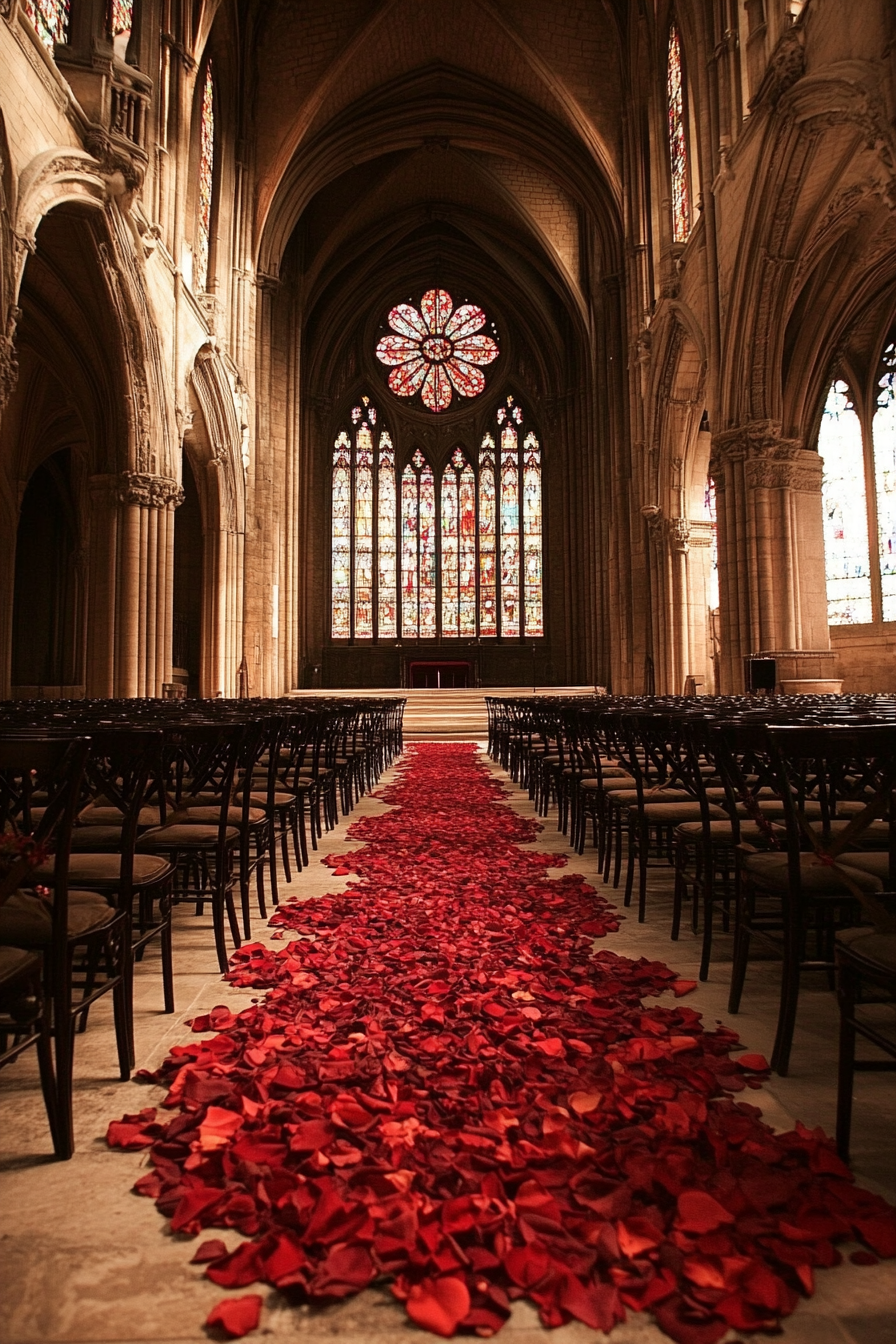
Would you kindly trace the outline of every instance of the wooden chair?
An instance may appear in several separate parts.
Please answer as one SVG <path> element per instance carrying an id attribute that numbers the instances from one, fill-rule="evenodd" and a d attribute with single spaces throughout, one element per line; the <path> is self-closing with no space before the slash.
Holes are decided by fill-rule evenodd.
<path id="1" fill-rule="evenodd" d="M 872 927 L 858 927 L 837 932 L 835 952 L 840 1023 L 836 1134 L 838 1152 L 843 1161 L 849 1161 L 854 1081 L 856 1071 L 896 1071 L 896 1037 L 891 1026 L 888 1032 L 883 1023 L 862 1013 L 861 1006 L 873 1002 L 896 1003 L 896 920 L 890 919 L 880 932 Z M 888 1055 L 888 1059 L 856 1060 L 856 1038 L 858 1034 Z"/>
<path id="2" fill-rule="evenodd" d="M 46 991 L 51 1003 L 55 1046 L 57 1132 L 55 1149 L 60 1157 L 70 1158 L 74 1150 L 72 1103 L 75 1029 L 78 1018 L 105 992 L 113 995 L 115 1029 L 120 1078 L 129 1079 L 131 1066 L 131 960 L 129 911 L 101 892 L 71 889 L 69 878 L 71 835 L 80 797 L 90 740 L 4 735 L 0 737 L 0 832 L 14 831 L 33 836 L 38 846 L 53 857 L 43 871 L 41 891 L 24 889 L 29 878 L 26 869 L 18 875 L 19 885 L 0 906 L 0 945 L 43 953 Z"/>

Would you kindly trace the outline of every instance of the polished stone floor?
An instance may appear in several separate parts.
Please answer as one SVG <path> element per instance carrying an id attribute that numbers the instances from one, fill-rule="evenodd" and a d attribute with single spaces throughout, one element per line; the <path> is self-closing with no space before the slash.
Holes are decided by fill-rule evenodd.
<path id="1" fill-rule="evenodd" d="M 2 1071 L 0 1085 L 0 1344 L 195 1344 L 209 1338 L 202 1322 L 223 1293 L 190 1263 L 190 1239 L 173 1235 L 151 1201 L 131 1194 L 132 1183 L 146 1169 L 145 1155 L 109 1151 L 103 1137 L 109 1120 L 159 1101 L 159 1088 L 117 1081 L 110 1008 L 102 1001 L 76 1046 L 76 1154 L 68 1164 L 53 1161 L 31 1055 Z M 209 921 L 178 909 L 175 937 L 177 1012 L 172 1018 L 161 1013 L 161 985 L 154 953 L 138 968 L 136 988 L 138 1067 L 158 1066 L 171 1045 L 190 1038 L 185 1020 L 219 1003 L 244 1005 L 254 993 L 223 985 L 217 972 Z M 817 1291 L 785 1324 L 779 1338 L 790 1344 L 896 1344 L 896 1261 L 863 1268 L 846 1262 L 838 1269 L 819 1272 Z M 790 1076 L 749 1095 L 775 1127 L 789 1128 L 795 1118 L 833 1130 L 835 1093 L 837 1012 L 833 996 L 821 982 L 802 994 Z M 291 1308 L 276 1291 L 261 1289 L 265 1306 L 256 1338 L 312 1344 L 381 1344 L 434 1338 L 411 1326 L 387 1293 L 372 1289 L 342 1305 L 316 1310 Z M 864 1075 L 857 1080 L 852 1163 L 860 1180 L 896 1202 L 896 1075 Z M 752 1051 L 770 1052 L 776 1011 L 777 966 L 769 960 L 751 966 L 741 1013 L 729 1019 L 726 1007 L 730 944 L 720 935 L 709 981 L 686 1000 L 710 1019 L 731 1022 Z M 676 945 L 669 941 L 671 885 L 667 872 L 651 870 L 647 923 L 628 918 L 606 944 L 621 954 L 663 959 L 686 977 L 696 978 L 699 946 L 688 928 Z M 512 1344 L 581 1344 L 606 1338 L 579 1324 L 544 1331 L 530 1305 L 518 1304 L 501 1337 Z M 342 890 L 350 879 L 336 877 L 315 857 L 288 889 L 289 896 L 300 898 Z M 665 1338 L 646 1316 L 632 1316 L 612 1334 L 613 1344 L 660 1344 Z M 535 845 L 569 854 L 552 814 Z M 343 824 L 323 842 L 319 855 L 354 849 Z M 570 864 L 596 881 L 592 850 Z M 351 816 L 380 813 L 385 805 L 366 797 Z M 514 791 L 509 799 L 525 816 L 533 813 L 527 795 Z M 262 941 L 271 936 L 257 918 L 255 934 Z M 239 1234 L 214 1231 L 233 1246 Z"/>

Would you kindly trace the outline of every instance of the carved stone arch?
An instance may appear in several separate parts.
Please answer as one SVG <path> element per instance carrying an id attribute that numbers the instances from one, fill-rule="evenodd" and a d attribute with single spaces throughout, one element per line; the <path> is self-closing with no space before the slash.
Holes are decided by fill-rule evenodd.
<path id="1" fill-rule="evenodd" d="M 195 409 L 200 413 L 202 424 L 200 429 L 194 414 L 192 430 L 184 439 L 194 445 L 202 445 L 203 466 L 213 468 L 218 481 L 217 527 L 232 533 L 243 532 L 245 528 L 245 475 L 242 459 L 242 432 L 241 411 L 230 375 L 220 354 L 208 344 L 198 352 L 190 378 L 190 386 Z"/>
<path id="2" fill-rule="evenodd" d="M 821 256 L 843 232 L 843 213 L 878 215 L 878 223 L 896 204 L 896 140 L 881 98 L 868 86 L 865 66 L 860 81 L 841 65 L 836 76 L 799 77 L 799 70 L 792 68 L 790 81 L 756 106 L 766 118 L 760 161 L 771 166 L 751 192 L 742 231 L 727 317 L 729 352 L 720 390 L 721 427 L 762 420 L 780 424 L 783 418 L 782 374 L 786 326 L 806 277 L 806 250 Z M 883 257 L 887 245 L 875 235 L 874 249 Z M 879 203 L 876 210 L 867 204 L 876 196 Z"/>
<path id="3" fill-rule="evenodd" d="M 185 425 L 184 449 L 198 487 L 203 531 L 203 561 L 199 671 L 200 695 L 233 697 L 237 694 L 242 645 L 243 582 L 246 508 L 245 473 L 242 457 L 243 432 L 241 409 L 233 374 L 216 348 L 206 344 L 198 353 L 189 379 L 190 409 Z"/>

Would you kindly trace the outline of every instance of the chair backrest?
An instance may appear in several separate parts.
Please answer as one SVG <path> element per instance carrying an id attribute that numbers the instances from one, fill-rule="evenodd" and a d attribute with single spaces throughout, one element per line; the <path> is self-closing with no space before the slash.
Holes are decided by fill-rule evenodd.
<path id="1" fill-rule="evenodd" d="M 5 733 L 0 736 L 0 834 L 33 838 L 38 852 L 53 856 L 53 914 L 54 942 L 65 937 L 68 923 L 68 881 L 72 831 L 81 796 L 81 788 L 90 742 L 87 738 L 46 737 Z M 6 875 L 0 878 L 0 899 L 4 899 L 19 885 L 27 886 L 30 863 L 24 859 L 13 863 Z"/>

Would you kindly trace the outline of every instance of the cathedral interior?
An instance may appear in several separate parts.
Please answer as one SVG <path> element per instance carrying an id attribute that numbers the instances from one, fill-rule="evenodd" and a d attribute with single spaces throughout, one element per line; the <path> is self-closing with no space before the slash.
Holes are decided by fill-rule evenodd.
<path id="1" fill-rule="evenodd" d="M 2 5 L 3 106 L 0 127 L 0 632 L 0 696 L 155 696 L 178 682 L 194 696 L 238 695 L 268 695 L 304 688 L 403 686 L 411 658 L 467 661 L 482 686 L 547 685 L 605 685 L 617 693 L 679 692 L 690 675 L 709 693 L 742 691 L 745 655 L 776 654 L 782 678 L 839 679 L 845 691 L 894 689 L 893 361 L 895 164 L 892 6 L 870 1 L 848 17 L 834 0 L 546 4 L 174 4 L 15 0 Z M 457 448 L 478 481 L 481 446 L 511 396 L 543 456 L 543 561 L 537 574 L 538 620 L 338 625 L 331 527 L 334 446 L 365 396 L 391 437 L 398 476 L 418 452 L 438 485 Z M 414 307 L 433 289 L 481 311 L 494 348 L 434 412 L 408 374 L 401 391 L 377 353 L 396 305 Z"/>
<path id="2" fill-rule="evenodd" d="M 155 0 L 0 0 L 0 702 L 236 701 L 422 688 L 573 688 L 630 697 L 741 696 L 773 661 L 771 691 L 896 694 L 896 4 L 888 0 Z M 157 1324 L 152 1294 L 184 1258 L 131 1228 L 120 1176 L 98 1178 L 111 1222 L 84 1211 L 99 1247 L 79 1281 L 74 1244 L 38 1270 L 37 1223 L 83 1188 L 15 1157 L 3 1238 L 21 1213 L 27 1246 L 18 1268 L 28 1306 L 0 1327 L 3 1344 L 125 1344 L 225 1336 L 188 1333 L 209 1285 L 170 1288 Z M 892 1266 L 877 1265 L 861 1283 L 853 1265 L 812 1311 L 787 1320 L 784 1338 L 816 1344 L 892 1344 Z M 811 1036 L 817 1074 L 785 1079 L 773 1105 L 832 1127 L 837 1003 L 824 987 Z M 106 1076 L 113 1018 L 99 1007 L 82 1046 L 78 1156 L 122 1104 Z M 369 1305 L 324 1317 L 272 1313 L 267 1333 L 285 1339 L 392 1342 L 408 1323 Z M 222 1002 L 213 956 L 190 924 L 178 978 L 179 1018 Z M 893 1198 L 882 1090 L 857 1158 L 864 1178 Z M 516 1344 L 605 1338 L 577 1321 L 543 1314 L 513 1320 Z M 614 1336 L 623 1344 L 672 1337 L 690 1344 L 721 1337 L 678 1321 L 662 1336 L 645 1318 Z M 132 1327 L 116 1320 L 115 1238 L 130 1242 Z M 158 1068 L 172 1028 L 139 998 L 138 1037 Z M 664 958 L 669 942 L 628 914 L 627 955 Z M 40 1088 L 34 1085 L 12 1129 L 41 1131 Z M 753 1031 L 773 1034 L 777 991 L 761 990 Z M 306 866 L 304 896 L 332 890 L 333 876 Z M 725 1015 L 719 985 L 699 986 L 704 1014 Z M 697 943 L 675 951 L 686 975 L 699 961 Z M 337 828 L 320 853 L 352 851 Z M 61 1306 L 40 1314 L 57 1272 Z M 590 849 L 568 871 L 595 876 Z M 534 816 L 522 790 L 512 798 L 519 815 Z"/>

